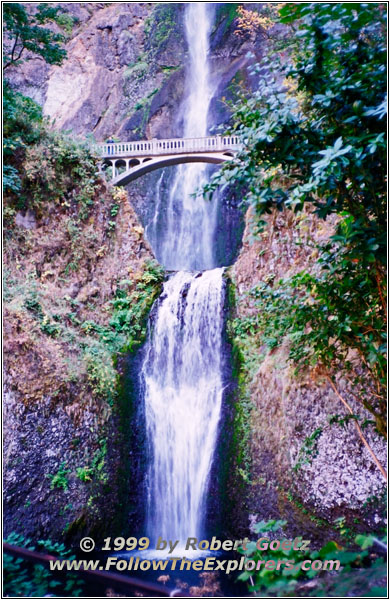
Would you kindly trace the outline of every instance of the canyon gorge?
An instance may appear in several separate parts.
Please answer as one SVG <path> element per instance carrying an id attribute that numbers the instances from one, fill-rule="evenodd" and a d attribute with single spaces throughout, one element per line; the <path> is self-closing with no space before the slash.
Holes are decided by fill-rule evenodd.
<path id="1" fill-rule="evenodd" d="M 250 324 L 257 309 L 252 289 L 302 272 L 318 273 L 316 244 L 325 243 L 334 232 L 337 218 L 321 219 L 309 208 L 294 212 L 273 210 L 264 216 L 265 226 L 259 234 L 253 208 L 246 200 L 246 186 L 227 184 L 208 200 L 194 195 L 220 167 L 198 163 L 168 167 L 145 175 L 123 187 L 113 187 L 97 172 L 94 142 L 202 137 L 226 131 L 232 123 L 230 106 L 243 90 L 256 90 L 258 74 L 253 66 L 272 49 L 272 39 L 281 44 L 291 31 L 279 24 L 237 36 L 237 5 L 220 3 L 59 3 L 68 19 L 65 61 L 52 66 L 37 56 L 6 71 L 12 89 L 39 103 L 53 137 L 64 131 L 84 143 L 86 160 L 55 137 L 29 148 L 25 158 L 26 202 L 9 207 L 9 232 L 5 238 L 5 310 L 4 483 L 5 535 L 14 532 L 33 539 L 51 539 L 73 544 L 89 534 L 100 544 L 107 535 L 142 535 L 181 538 L 217 535 L 231 539 L 253 534 L 256 521 L 285 520 L 288 533 L 322 541 L 341 524 L 359 523 L 360 530 L 379 529 L 384 523 L 384 479 L 351 419 L 342 420 L 346 410 L 322 369 L 311 367 L 297 373 L 289 358 L 291 340 L 287 335 L 270 350 Z M 386 465 L 386 444 L 368 413 L 350 393 L 348 379 L 340 372 L 336 382 L 352 409 L 368 421 L 363 435 L 380 463 Z M 55 165 L 51 151 L 62 157 Z M 260 4 L 245 3 L 255 10 Z"/>

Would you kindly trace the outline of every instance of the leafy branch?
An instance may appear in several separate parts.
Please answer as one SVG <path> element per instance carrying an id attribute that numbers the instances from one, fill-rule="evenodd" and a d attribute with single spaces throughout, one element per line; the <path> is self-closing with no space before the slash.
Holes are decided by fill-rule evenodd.
<path id="1" fill-rule="evenodd" d="M 27 11 L 23 4 L 17 3 L 5 3 L 3 13 L 5 28 L 5 35 L 4 70 L 11 66 L 19 63 L 25 51 L 28 51 L 43 58 L 49 64 L 60 64 L 66 56 L 66 52 L 61 46 L 65 39 L 64 35 L 52 31 L 48 28 L 43 26 L 52 23 L 61 22 L 60 16 L 61 8 L 52 6 L 48 3 L 39 3 L 35 12 Z"/>

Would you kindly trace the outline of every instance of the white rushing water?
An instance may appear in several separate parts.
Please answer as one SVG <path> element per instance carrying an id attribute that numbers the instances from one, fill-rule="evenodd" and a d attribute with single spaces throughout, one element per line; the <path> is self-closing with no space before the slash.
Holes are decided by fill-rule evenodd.
<path id="1" fill-rule="evenodd" d="M 157 317 L 150 336 L 143 368 L 147 432 L 153 455 L 148 472 L 148 534 L 184 542 L 189 536 L 198 537 L 202 532 L 205 508 L 205 492 L 216 441 L 222 398 L 221 338 L 223 323 L 223 292 L 222 279 L 223 269 L 215 269 L 198 275 L 180 271 L 166 282 L 158 307 Z"/>
<path id="2" fill-rule="evenodd" d="M 222 343 L 224 291 L 222 268 L 214 268 L 213 241 L 215 226 L 215 206 L 191 195 L 205 180 L 205 168 L 202 164 L 180 166 L 171 190 L 167 210 L 169 216 L 165 233 L 154 248 L 158 258 L 167 269 L 178 271 L 166 283 L 150 319 L 141 379 L 145 404 L 145 412 L 149 458 L 147 481 L 146 534 L 153 540 L 160 536 L 167 540 L 178 540 L 183 544 L 188 537 L 200 538 L 204 534 L 209 476 L 217 439 L 223 392 Z M 208 5 L 201 3 L 186 4 L 185 25 L 189 51 L 189 64 L 187 78 L 187 94 L 184 104 L 186 118 L 184 136 L 204 136 L 207 131 L 207 115 L 211 97 L 208 62 L 208 41 L 212 23 Z M 161 202 L 161 182 L 160 178 L 156 210 L 149 231 L 157 233 L 158 212 Z"/>

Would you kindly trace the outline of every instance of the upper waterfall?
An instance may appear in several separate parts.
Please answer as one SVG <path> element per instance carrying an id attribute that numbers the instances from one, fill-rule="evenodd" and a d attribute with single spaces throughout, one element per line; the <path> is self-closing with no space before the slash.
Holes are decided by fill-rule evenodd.
<path id="1" fill-rule="evenodd" d="M 189 92 L 185 102 L 185 112 L 186 116 L 184 132 L 184 137 L 204 137 L 207 133 L 207 121 L 209 105 L 212 98 L 212 89 L 210 83 L 210 77 L 208 57 L 209 49 L 209 37 L 212 25 L 212 15 L 207 3 L 190 3 L 185 14 L 185 28 L 189 51 L 189 67 L 187 73 L 187 84 L 186 88 Z"/>
<path id="2" fill-rule="evenodd" d="M 157 227 L 149 229 L 147 233 L 159 261 L 169 270 L 201 270 L 210 269 L 216 266 L 213 246 L 217 212 L 217 199 L 207 203 L 202 197 L 195 198 L 192 194 L 206 182 L 206 167 L 203 163 L 178 166 L 167 200 L 166 222 L 159 240 L 155 234 Z M 190 3 L 186 6 L 185 19 L 185 30 L 188 47 L 188 63 L 185 88 L 187 92 L 183 102 L 184 126 L 183 137 L 203 137 L 207 135 L 207 125 L 209 108 L 213 95 L 213 86 L 211 81 L 208 57 L 209 53 L 209 40 L 213 19 L 213 8 L 206 3 Z"/>

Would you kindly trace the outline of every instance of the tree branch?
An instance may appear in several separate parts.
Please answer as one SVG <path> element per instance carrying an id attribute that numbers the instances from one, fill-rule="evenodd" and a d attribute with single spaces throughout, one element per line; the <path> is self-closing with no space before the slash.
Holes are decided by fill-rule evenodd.
<path id="1" fill-rule="evenodd" d="M 15 59 L 15 53 L 16 49 L 19 39 L 19 33 L 16 34 L 16 35 L 14 44 L 11 52 L 11 56 L 9 61 L 3 66 L 3 70 L 15 63 L 20 59 L 23 52 L 25 48 L 23 44 L 23 42 L 21 48 L 17 57 Z"/>
<path id="2" fill-rule="evenodd" d="M 386 482 L 387 480 L 387 475 L 383 467 L 365 437 L 359 424 L 354 420 L 355 426 L 358 432 L 359 437 L 368 450 L 372 457 L 376 465 L 380 471 Z M 351 415 L 354 414 L 352 409 L 348 403 L 341 395 L 338 391 L 333 381 L 328 374 L 326 376 L 333 390 L 337 396 L 341 401 Z"/>

